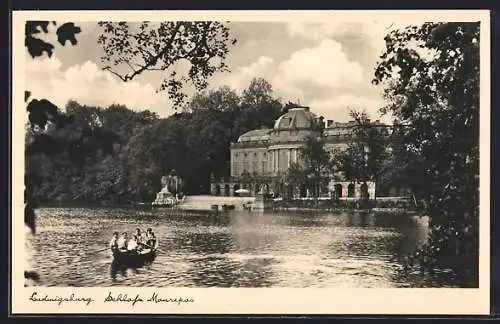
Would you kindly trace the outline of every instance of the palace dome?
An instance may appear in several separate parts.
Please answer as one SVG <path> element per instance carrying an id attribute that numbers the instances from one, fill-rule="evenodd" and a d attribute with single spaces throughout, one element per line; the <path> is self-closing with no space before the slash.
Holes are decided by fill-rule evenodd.
<path id="1" fill-rule="evenodd" d="M 316 119 L 316 115 L 309 111 L 309 107 L 299 107 L 297 108 L 292 108 L 286 113 L 279 117 L 275 122 L 274 129 L 278 130 L 301 129 L 312 129 Z"/>
<path id="2" fill-rule="evenodd" d="M 264 128 L 262 129 L 258 129 L 247 132 L 243 134 L 238 138 L 238 142 L 248 142 L 261 141 L 265 141 L 269 139 L 269 134 L 271 130 L 272 129 Z"/>

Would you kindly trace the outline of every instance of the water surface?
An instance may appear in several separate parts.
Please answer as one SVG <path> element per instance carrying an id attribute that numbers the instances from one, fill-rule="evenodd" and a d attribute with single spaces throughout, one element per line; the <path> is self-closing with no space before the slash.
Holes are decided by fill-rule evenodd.
<path id="1" fill-rule="evenodd" d="M 361 288 L 416 287 L 446 286 L 445 278 L 430 278 L 418 273 L 402 273 L 403 258 L 424 242 L 427 231 L 427 223 L 425 218 L 400 214 L 392 214 L 349 212 L 264 212 L 235 211 L 215 216 L 199 215 L 172 215 L 168 210 L 156 209 L 152 210 L 100 208 L 85 209 L 71 208 L 45 208 L 37 210 L 38 220 L 37 234 L 33 239 L 33 259 L 41 277 L 40 286 L 139 286 L 170 287 L 357 287 Z M 152 263 L 133 269 L 118 269 L 112 265 L 112 257 L 109 251 L 99 251 L 106 247 L 113 231 L 132 233 L 138 227 L 143 228 L 152 227 L 159 239 L 160 252 Z"/>

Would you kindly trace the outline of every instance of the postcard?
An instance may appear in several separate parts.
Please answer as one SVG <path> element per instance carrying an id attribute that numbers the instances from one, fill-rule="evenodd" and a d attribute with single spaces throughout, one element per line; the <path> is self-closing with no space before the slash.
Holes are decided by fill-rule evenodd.
<path id="1" fill-rule="evenodd" d="M 12 18 L 12 126 L 11 314 L 465 314 L 488 314 L 490 286 L 490 164 L 490 13 L 484 10 L 230 11 L 116 11 L 14 11 Z"/>

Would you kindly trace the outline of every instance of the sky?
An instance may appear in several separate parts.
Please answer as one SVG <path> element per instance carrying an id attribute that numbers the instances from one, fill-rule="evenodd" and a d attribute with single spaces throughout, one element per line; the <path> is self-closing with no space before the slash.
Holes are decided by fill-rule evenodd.
<path id="1" fill-rule="evenodd" d="M 313 112 L 328 119 L 342 122 L 349 120 L 349 109 L 365 110 L 371 118 L 389 122 L 389 117 L 380 116 L 378 111 L 384 104 L 380 88 L 371 83 L 375 66 L 385 46 L 384 37 L 395 25 L 390 22 L 365 21 L 359 22 L 298 23 L 294 22 L 229 22 L 231 37 L 237 38 L 237 43 L 231 47 L 227 60 L 231 72 L 217 73 L 209 79 L 209 90 L 226 85 L 240 92 L 248 86 L 253 77 L 262 77 L 270 82 L 276 95 L 284 102 L 297 102 L 310 107 Z M 166 93 L 156 93 L 161 76 L 156 72 L 147 72 L 126 83 L 104 70 L 100 58 L 103 52 L 96 40 L 100 30 L 95 22 L 76 23 L 83 31 L 77 35 L 78 45 L 62 47 L 54 41 L 55 51 L 53 56 L 33 59 L 26 54 L 27 84 L 34 98 L 47 98 L 62 108 L 70 100 L 77 100 L 80 104 L 106 106 L 116 103 L 138 111 L 147 109 L 165 117 L 173 113 L 172 105 Z"/>

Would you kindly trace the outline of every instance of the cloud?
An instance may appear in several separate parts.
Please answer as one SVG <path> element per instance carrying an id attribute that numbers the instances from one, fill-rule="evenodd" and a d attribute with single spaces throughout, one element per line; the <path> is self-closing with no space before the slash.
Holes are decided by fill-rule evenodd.
<path id="1" fill-rule="evenodd" d="M 230 80 L 235 89 L 240 90 L 245 89 L 253 78 L 264 77 L 268 76 L 273 67 L 274 62 L 273 59 L 266 56 L 260 56 L 256 61 L 252 63 L 248 66 L 243 66 L 238 68 L 235 75 Z"/>
<path id="2" fill-rule="evenodd" d="M 341 21 L 318 23 L 314 23 L 292 22 L 288 24 L 288 32 L 291 38 L 300 38 L 315 42 L 318 42 L 328 38 L 333 39 L 343 44 L 351 43 L 358 43 L 357 49 L 365 52 L 364 54 L 370 57 L 374 61 L 377 59 L 385 48 L 385 36 L 390 32 L 396 29 L 401 29 L 409 25 L 418 25 L 418 21 L 407 21 L 406 23 L 387 21 Z M 363 49 L 358 47 L 364 47 Z"/>
<path id="3" fill-rule="evenodd" d="M 300 37 L 316 41 L 325 39 L 326 38 L 350 35 L 354 33 L 359 33 L 359 31 L 353 30 L 351 26 L 353 23 L 338 22 L 328 23 L 312 23 L 296 22 L 292 22 L 288 24 L 288 30 L 291 37 Z"/>
<path id="4" fill-rule="evenodd" d="M 87 61 L 81 64 L 73 65 L 65 70 L 61 69 L 62 62 L 55 55 L 51 58 L 27 59 L 27 89 L 31 91 L 33 98 L 46 98 L 63 109 L 69 100 L 75 100 L 82 104 L 106 107 L 112 104 L 122 104 L 133 110 L 143 110 L 148 109 L 157 113 L 161 116 L 172 114 L 171 104 L 165 94 L 155 94 L 155 88 L 149 83 L 143 84 L 137 81 L 125 82 L 119 81 L 110 73 L 102 70 L 93 61 Z"/>
<path id="5" fill-rule="evenodd" d="M 338 41 L 349 40 L 353 40 L 363 42 L 375 48 L 381 48 L 384 44 L 384 37 L 387 31 L 387 27 L 385 24 L 376 22 L 349 22 L 339 21 L 337 22 L 311 23 L 301 23 L 293 22 L 288 24 L 289 35 L 294 38 L 299 37 L 313 41 L 321 41 L 327 38 L 333 39 Z"/>
<path id="6" fill-rule="evenodd" d="M 340 121 L 350 120 L 349 109 L 364 110 L 374 119 L 389 121 L 388 117 L 380 118 L 379 109 L 385 104 L 378 90 L 374 88 L 364 74 L 361 64 L 349 57 L 344 51 L 344 47 L 337 41 L 330 39 L 323 39 L 319 44 L 305 47 L 290 53 L 285 60 L 278 62 L 270 57 L 262 56 L 247 65 L 234 69 L 232 73 L 217 78 L 217 82 L 211 84 L 211 89 L 223 85 L 228 85 L 235 89 L 240 91 L 246 88 L 253 77 L 263 77 L 270 81 L 277 96 L 281 97 L 285 101 L 295 101 L 299 99 L 301 103 L 310 106 L 312 111 L 329 119 Z"/>
<path id="7" fill-rule="evenodd" d="M 240 93 L 249 86 L 252 79 L 261 77 L 270 80 L 274 74 L 276 68 L 276 64 L 272 58 L 265 56 L 260 56 L 253 62 L 248 65 L 241 66 L 228 73 L 216 74 L 212 79 L 211 77 L 209 89 L 216 89 L 221 86 L 228 86 Z"/>
<path id="8" fill-rule="evenodd" d="M 277 68 L 276 74 L 272 81 L 273 86 L 280 92 L 293 98 L 299 95 L 305 100 L 310 100 L 319 95 L 331 94 L 331 90 L 340 91 L 361 85 L 366 81 L 363 78 L 363 70 L 359 62 L 351 61 L 343 51 L 340 43 L 330 39 L 325 39 L 317 47 L 303 48 L 293 53 L 288 60 L 281 62 Z M 321 94 L 314 90 L 321 89 Z"/>
<path id="9" fill-rule="evenodd" d="M 337 121 L 343 122 L 351 120 L 349 114 L 350 110 L 365 111 L 372 120 L 379 119 L 384 122 L 390 122 L 390 116 L 381 116 L 378 110 L 386 104 L 382 98 L 375 98 L 363 96 L 359 96 L 352 94 L 344 94 L 337 97 L 325 100 L 315 100 L 310 102 L 311 110 L 318 115 L 322 116 L 326 119 L 331 119 Z"/>
<path id="10" fill-rule="evenodd" d="M 271 83 L 276 95 L 287 101 L 295 101 L 300 98 L 301 103 L 311 106 L 312 110 L 333 119 L 340 120 L 347 118 L 347 107 L 366 109 L 372 114 L 379 108 L 381 100 L 379 93 L 370 83 L 373 62 L 378 58 L 374 45 L 383 46 L 383 38 L 390 23 L 352 22 L 310 23 L 294 23 L 268 26 L 260 24 L 256 27 L 252 25 L 243 25 L 239 27 L 246 35 L 245 42 L 232 52 L 232 73 L 217 73 L 209 79 L 210 89 L 215 89 L 223 85 L 227 85 L 240 92 L 248 87 L 252 78 L 263 77 Z M 81 37 L 80 47 L 87 43 L 84 51 L 77 51 L 80 55 L 61 47 L 51 59 L 27 59 L 28 87 L 36 98 L 47 98 L 63 108 L 71 98 L 83 104 L 91 105 L 108 106 L 114 103 L 124 104 L 131 109 L 138 110 L 149 109 L 156 112 L 161 116 L 169 116 L 172 112 L 172 105 L 165 93 L 156 94 L 154 88 L 164 75 L 152 73 L 145 74 L 131 82 L 124 83 L 109 72 L 101 70 L 95 62 L 97 50 L 91 51 L 96 46 L 90 27 L 81 29 L 89 32 L 89 38 Z M 255 33 L 248 34 L 248 30 L 254 30 L 259 26 L 265 36 L 265 43 L 262 37 L 255 38 Z"/>

